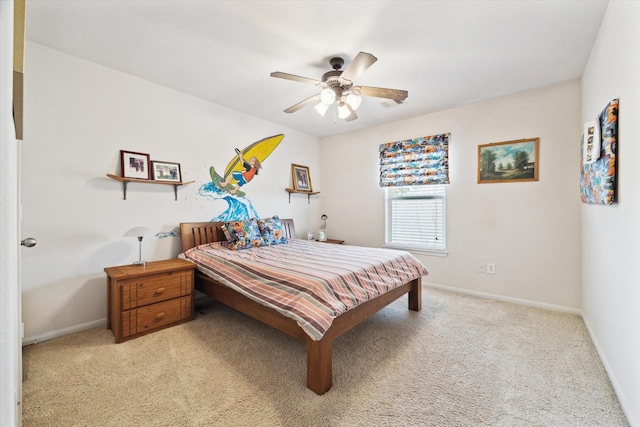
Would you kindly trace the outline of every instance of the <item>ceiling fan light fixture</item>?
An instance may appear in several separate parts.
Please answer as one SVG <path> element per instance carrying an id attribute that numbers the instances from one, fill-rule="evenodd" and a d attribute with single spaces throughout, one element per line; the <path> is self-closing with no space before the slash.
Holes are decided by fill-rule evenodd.
<path id="1" fill-rule="evenodd" d="M 331 58 L 329 62 L 333 70 L 324 73 L 320 80 L 277 71 L 271 73 L 271 77 L 284 79 L 312 85 L 322 91 L 284 110 L 285 113 L 292 113 L 310 105 L 314 105 L 315 109 L 321 116 L 325 116 L 327 111 L 331 108 L 334 121 L 337 117 L 346 121 L 352 121 L 358 118 L 356 111 L 361 104 L 361 96 L 382 98 L 400 104 L 407 98 L 408 92 L 403 90 L 365 86 L 354 86 L 355 80 L 372 65 L 378 60 L 371 53 L 359 52 L 343 71 L 341 68 L 344 64 L 344 59 L 337 57 Z"/>
<path id="2" fill-rule="evenodd" d="M 320 98 L 322 103 L 328 106 L 332 104 L 335 100 L 336 98 L 336 94 L 334 90 L 330 88 L 326 88 L 321 91 Z"/>
<path id="3" fill-rule="evenodd" d="M 344 102 L 340 102 L 338 105 L 338 117 L 341 119 L 345 119 L 351 115 L 351 112 L 348 107 Z"/>
<path id="4" fill-rule="evenodd" d="M 357 110 L 360 105 L 362 100 L 361 96 L 351 93 L 346 97 L 346 102 L 353 110 Z"/>
<path id="5" fill-rule="evenodd" d="M 329 107 L 329 105 L 322 102 L 320 102 L 314 107 L 317 112 L 322 116 L 324 117 Z"/>

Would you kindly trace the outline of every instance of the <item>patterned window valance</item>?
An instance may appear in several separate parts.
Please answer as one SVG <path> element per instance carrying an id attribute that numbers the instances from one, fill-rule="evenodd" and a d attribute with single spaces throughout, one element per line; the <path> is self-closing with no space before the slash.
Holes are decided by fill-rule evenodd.
<path id="1" fill-rule="evenodd" d="M 448 161 L 449 133 L 422 137 L 409 140 L 393 142 L 380 145 L 380 187 L 386 187 L 437 184 L 449 184 Z"/>

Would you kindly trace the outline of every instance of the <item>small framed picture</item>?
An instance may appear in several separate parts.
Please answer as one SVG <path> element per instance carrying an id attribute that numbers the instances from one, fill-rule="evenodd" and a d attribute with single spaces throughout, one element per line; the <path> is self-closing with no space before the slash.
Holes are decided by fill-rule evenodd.
<path id="1" fill-rule="evenodd" d="M 154 180 L 162 181 L 177 182 L 181 182 L 181 171 L 179 163 L 159 161 L 152 161 L 152 175 Z"/>
<path id="2" fill-rule="evenodd" d="M 323 242 L 327 240 L 325 230 L 319 230 L 318 235 L 318 240 Z"/>
<path id="3" fill-rule="evenodd" d="M 146 179 L 150 179 L 150 158 L 149 154 L 121 150 L 121 167 L 122 177 L 127 178 Z"/>
<path id="4" fill-rule="evenodd" d="M 293 164 L 291 165 L 292 171 L 292 177 L 294 190 L 299 191 L 304 191 L 313 192 L 312 187 L 309 169 L 307 166 Z"/>

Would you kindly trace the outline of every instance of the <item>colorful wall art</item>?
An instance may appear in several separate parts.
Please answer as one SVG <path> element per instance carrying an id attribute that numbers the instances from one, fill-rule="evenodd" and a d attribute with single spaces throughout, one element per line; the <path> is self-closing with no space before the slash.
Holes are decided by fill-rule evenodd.
<path id="1" fill-rule="evenodd" d="M 582 137 L 581 150 L 581 184 L 580 189 L 582 202 L 588 204 L 614 204 L 616 194 L 616 177 L 617 167 L 616 163 L 617 151 L 617 139 L 618 113 L 619 99 L 614 99 L 604 109 L 593 124 L 601 128 L 591 131 L 589 126 L 585 127 L 588 129 Z M 594 151 L 596 139 L 600 140 L 600 149 Z"/>
<path id="2" fill-rule="evenodd" d="M 236 221 L 259 217 L 251 202 L 246 196 L 246 186 L 257 177 L 264 161 L 277 147 L 284 137 L 282 133 L 255 142 L 242 149 L 235 148 L 235 153 L 224 169 L 217 169 L 212 165 L 209 170 L 211 181 L 202 185 L 199 190 L 199 195 L 216 200 L 222 199 L 226 201 L 228 205 L 227 209 L 217 216 L 211 219 L 212 222 L 219 222 Z"/>

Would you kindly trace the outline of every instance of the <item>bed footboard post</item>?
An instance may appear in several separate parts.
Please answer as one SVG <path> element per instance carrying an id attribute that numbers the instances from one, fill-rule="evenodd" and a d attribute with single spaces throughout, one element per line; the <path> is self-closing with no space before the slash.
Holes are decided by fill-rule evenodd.
<path id="1" fill-rule="evenodd" d="M 315 341 L 311 339 L 307 339 L 307 387 L 318 395 L 322 395 L 330 389 L 332 385 L 332 341 L 326 337 L 319 341 Z"/>
<path id="2" fill-rule="evenodd" d="M 419 277 L 412 282 L 412 286 L 409 292 L 408 296 L 409 310 L 416 311 L 420 311 L 422 304 L 422 286 L 421 282 L 423 277 Z"/>

